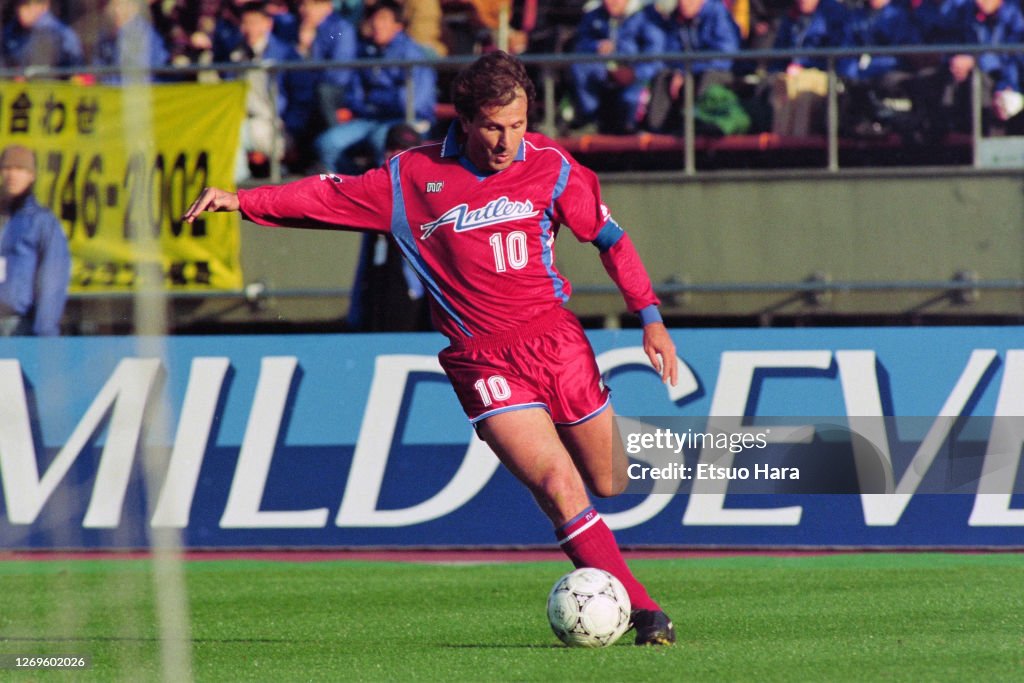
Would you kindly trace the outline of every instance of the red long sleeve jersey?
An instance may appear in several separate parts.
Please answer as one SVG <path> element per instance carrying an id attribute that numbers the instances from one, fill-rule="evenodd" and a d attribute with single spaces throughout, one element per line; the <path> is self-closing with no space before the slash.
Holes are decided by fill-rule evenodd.
<path id="1" fill-rule="evenodd" d="M 492 334 L 511 330 L 568 301 L 572 285 L 555 269 L 555 238 L 561 225 L 568 227 L 578 240 L 592 242 L 599 250 L 605 268 L 622 293 L 629 309 L 635 313 L 658 304 L 649 278 L 628 235 L 615 223 L 601 199 L 597 177 L 544 135 L 528 133 L 509 168 L 488 175 L 478 171 L 458 147 L 453 126 L 444 142 L 415 148 L 392 157 L 386 165 L 360 176 L 320 175 L 287 184 L 238 191 L 242 215 L 262 225 L 346 229 L 391 232 L 430 293 L 435 327 L 452 339 Z"/>

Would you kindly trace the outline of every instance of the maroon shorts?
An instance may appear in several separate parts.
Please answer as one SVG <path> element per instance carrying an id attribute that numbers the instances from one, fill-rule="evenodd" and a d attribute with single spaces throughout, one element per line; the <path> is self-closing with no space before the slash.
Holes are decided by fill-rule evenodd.
<path id="1" fill-rule="evenodd" d="M 576 424 L 596 416 L 609 405 L 609 391 L 602 381 L 592 348 L 579 322 L 571 312 L 560 307 L 521 327 L 504 333 L 455 341 L 439 354 L 439 360 L 472 424 L 501 412 L 534 407 L 546 408 L 555 424 Z"/>

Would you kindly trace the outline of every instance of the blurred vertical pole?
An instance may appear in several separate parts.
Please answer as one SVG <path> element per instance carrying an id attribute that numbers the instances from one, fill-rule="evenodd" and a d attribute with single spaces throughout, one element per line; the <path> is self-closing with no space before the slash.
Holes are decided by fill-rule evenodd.
<path id="1" fill-rule="evenodd" d="M 413 65 L 403 67 L 405 82 L 405 122 L 412 126 L 415 122 L 415 103 L 416 99 L 415 86 L 413 75 Z"/>
<path id="2" fill-rule="evenodd" d="M 270 181 L 274 183 L 280 182 L 282 175 L 282 165 L 278 150 L 284 151 L 286 146 L 284 137 L 283 124 L 280 114 L 277 110 L 277 105 L 280 96 L 277 75 L 280 71 L 275 65 L 267 67 L 269 74 L 269 85 L 271 100 L 274 104 L 276 116 L 273 131 L 272 152 L 270 160 Z M 248 67 L 244 73 L 248 74 L 248 71 Z"/>
<path id="3" fill-rule="evenodd" d="M 828 78 L 827 89 L 827 106 L 826 110 L 827 136 L 827 168 L 829 172 L 837 172 L 839 168 L 838 147 L 838 130 L 839 124 L 838 101 L 838 79 L 836 71 L 836 62 L 834 57 L 830 56 L 827 62 L 827 74 Z"/>
<path id="4" fill-rule="evenodd" d="M 694 110 L 695 96 L 691 61 L 688 57 L 685 63 L 685 73 L 683 87 L 684 104 L 683 109 L 684 163 L 684 172 L 688 177 L 696 174 L 695 154 L 695 121 Z"/>
<path id="5" fill-rule="evenodd" d="M 506 2 L 502 2 L 499 8 L 499 12 L 496 42 L 497 48 L 508 53 L 510 41 L 511 0 L 507 0 Z"/>
<path id="6" fill-rule="evenodd" d="M 544 107 L 544 113 L 542 125 L 542 132 L 549 137 L 557 136 L 556 117 L 555 90 L 554 77 L 552 67 L 548 64 L 544 64 L 542 68 L 542 83 Z"/>
<path id="7" fill-rule="evenodd" d="M 189 606 L 182 559 L 182 539 L 179 529 L 151 527 L 149 541 L 152 554 L 152 582 L 154 595 L 162 679 L 170 683 L 193 681 Z M 133 299 L 133 316 L 135 344 L 139 357 L 164 359 L 167 355 L 165 339 L 167 334 L 168 299 L 164 277 L 165 266 L 161 238 L 165 230 L 164 223 L 155 224 L 149 214 L 153 200 L 164 202 L 160 190 L 126 219 L 139 226 L 134 232 L 134 252 L 139 274 Z M 148 57 L 151 53 L 148 32 L 129 31 L 118 55 L 121 72 L 123 105 L 122 122 L 125 150 L 142 156 L 148 168 L 156 168 L 158 151 L 154 131 L 153 98 L 155 86 Z M 164 444 L 171 443 L 169 404 L 164 387 L 147 424 L 146 435 L 139 443 L 148 519 L 161 484 L 165 461 Z M 148 22 L 148 10 L 142 10 Z"/>
<path id="8" fill-rule="evenodd" d="M 971 72 L 971 131 L 972 153 L 972 164 L 975 169 L 981 167 L 980 144 L 983 134 L 982 119 L 982 74 L 976 62 Z"/>

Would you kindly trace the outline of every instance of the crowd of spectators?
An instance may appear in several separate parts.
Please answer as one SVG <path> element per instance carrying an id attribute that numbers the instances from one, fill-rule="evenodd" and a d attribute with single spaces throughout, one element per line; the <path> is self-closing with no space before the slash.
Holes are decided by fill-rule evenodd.
<path id="1" fill-rule="evenodd" d="M 0 59 L 6 68 L 119 66 L 158 80 L 239 78 L 238 73 L 221 69 L 177 74 L 166 67 L 271 60 L 275 62 L 434 58 L 475 53 L 503 46 L 515 53 L 579 53 L 609 56 L 607 60 L 575 64 L 560 75 L 557 119 L 563 130 L 626 134 L 642 130 L 673 134 L 682 131 L 686 81 L 691 78 L 698 131 L 709 135 L 764 131 L 797 136 L 823 132 L 828 76 L 824 59 L 797 56 L 787 61 L 744 59 L 744 51 L 768 49 L 841 48 L 864 49 L 859 56 L 839 60 L 841 133 L 850 136 L 902 134 L 916 142 L 931 142 L 951 130 L 971 130 L 971 75 L 976 67 L 981 76 L 984 130 L 989 134 L 1021 131 L 1023 54 L 1002 52 L 916 57 L 872 54 L 872 50 L 905 45 L 1003 45 L 1024 43 L 1024 19 L 1019 0 L 542 0 L 85 0 L 10 0 L 4 5 Z M 426 66 L 408 73 L 405 69 L 328 69 L 264 72 L 250 71 L 249 121 L 243 137 L 247 154 L 239 172 L 264 170 L 273 157 L 295 167 L 351 170 L 355 154 L 379 161 L 387 128 L 406 119 L 426 135 L 434 123 L 435 99 L 444 89 L 443 75 Z M 674 62 L 622 60 L 615 57 L 713 52 L 713 58 Z M 117 84 L 122 76 L 108 69 L 96 79 Z M 416 101 L 406 106 L 410 86 Z"/>
<path id="2" fill-rule="evenodd" d="M 681 130 L 681 95 L 686 77 L 693 80 L 697 126 L 708 133 L 726 134 L 751 130 L 798 136 L 824 132 L 828 86 L 827 59 L 804 56 L 764 63 L 742 58 L 744 50 L 770 48 L 781 50 L 832 48 L 864 50 L 856 56 L 837 60 L 836 68 L 840 81 L 840 121 L 843 135 L 871 137 L 898 133 L 919 144 L 934 141 L 950 130 L 971 130 L 970 76 L 976 64 L 982 81 L 983 124 L 987 134 L 1021 131 L 1021 53 L 1001 52 L 918 58 L 871 52 L 897 46 L 940 45 L 1002 46 L 1024 43 L 1024 21 L 1018 0 L 792 0 L 784 4 L 735 0 L 652 0 L 639 6 L 619 0 L 604 0 L 582 18 L 575 50 L 597 54 L 715 53 L 715 58 L 684 63 L 649 63 L 624 77 L 621 63 L 609 60 L 603 73 L 572 73 L 568 117 L 573 127 L 595 126 L 601 132 L 621 130 L 624 110 L 633 113 L 629 125 L 660 133 Z M 602 101 L 605 115 L 593 102 Z"/>

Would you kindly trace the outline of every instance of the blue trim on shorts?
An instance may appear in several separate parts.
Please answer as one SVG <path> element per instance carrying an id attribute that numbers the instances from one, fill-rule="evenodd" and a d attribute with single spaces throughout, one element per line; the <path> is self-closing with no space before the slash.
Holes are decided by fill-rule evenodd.
<path id="1" fill-rule="evenodd" d="M 529 403 L 519 404 L 493 409 L 481 414 L 474 418 L 470 418 L 469 421 L 475 428 L 478 422 L 498 414 L 535 407 L 540 407 L 550 414 L 550 408 L 546 403 L 538 402 L 533 402 Z M 610 405 L 611 398 L 609 395 L 605 401 L 598 409 L 578 420 L 571 422 L 554 422 L 555 425 L 562 426 L 573 426 L 582 424 L 596 417 L 606 410 Z"/>
<path id="2" fill-rule="evenodd" d="M 567 423 L 563 422 L 554 424 L 564 426 L 575 426 L 587 422 L 600 414 L 610 406 L 610 394 L 606 399 L 603 405 L 588 415 L 576 421 Z"/>
<path id="3" fill-rule="evenodd" d="M 547 404 L 540 402 L 530 402 L 532 403 L 517 404 L 494 409 L 485 412 L 474 418 L 469 419 L 470 423 L 474 425 L 478 422 L 489 417 L 502 413 L 531 408 L 538 407 L 542 408 L 550 414 L 550 409 Z"/>

